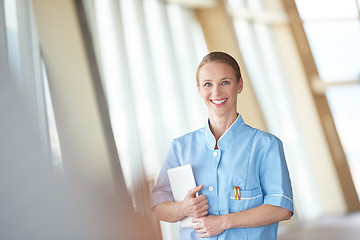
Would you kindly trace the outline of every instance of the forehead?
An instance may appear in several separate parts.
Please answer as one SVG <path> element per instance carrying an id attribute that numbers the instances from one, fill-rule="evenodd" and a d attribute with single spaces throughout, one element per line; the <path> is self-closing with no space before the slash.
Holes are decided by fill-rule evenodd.
<path id="1" fill-rule="evenodd" d="M 233 68 L 228 64 L 221 62 L 211 62 L 203 65 L 200 70 L 199 69 L 198 76 L 200 81 L 207 80 L 217 80 L 227 78 L 235 79 L 235 72 Z"/>

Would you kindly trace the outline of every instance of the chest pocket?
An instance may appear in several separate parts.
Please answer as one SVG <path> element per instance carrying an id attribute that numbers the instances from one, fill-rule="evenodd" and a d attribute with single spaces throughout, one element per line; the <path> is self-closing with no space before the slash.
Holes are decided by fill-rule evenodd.
<path id="1" fill-rule="evenodd" d="M 240 200 L 236 199 L 235 200 L 234 191 L 229 192 L 229 211 L 232 212 L 236 212 L 246 210 L 261 205 L 263 202 L 263 197 L 261 187 L 249 190 L 240 190 L 241 194 L 241 196 Z"/>

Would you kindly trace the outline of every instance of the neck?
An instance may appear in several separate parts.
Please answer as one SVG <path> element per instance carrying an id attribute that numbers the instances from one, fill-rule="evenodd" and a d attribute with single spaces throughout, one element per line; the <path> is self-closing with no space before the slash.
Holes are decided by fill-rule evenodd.
<path id="1" fill-rule="evenodd" d="M 216 146 L 219 139 L 228 129 L 235 121 L 237 118 L 237 114 L 236 112 L 230 116 L 219 117 L 215 116 L 210 116 L 210 129 L 214 136 L 216 140 Z"/>

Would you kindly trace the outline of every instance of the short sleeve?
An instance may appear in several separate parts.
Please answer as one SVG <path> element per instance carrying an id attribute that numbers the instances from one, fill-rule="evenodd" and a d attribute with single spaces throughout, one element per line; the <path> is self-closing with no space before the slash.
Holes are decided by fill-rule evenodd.
<path id="1" fill-rule="evenodd" d="M 277 206 L 285 208 L 293 212 L 293 196 L 292 191 L 291 182 L 288 170 L 284 153 L 282 142 L 278 138 L 274 137 L 270 143 L 267 149 L 264 153 L 261 164 L 260 169 L 260 179 L 264 197 L 264 204 L 268 204 Z"/>
<path id="2" fill-rule="evenodd" d="M 180 165 L 179 161 L 174 150 L 174 146 L 175 142 L 173 141 L 167 155 L 166 160 L 163 165 L 160 171 L 159 176 L 153 190 L 152 189 L 151 200 L 151 208 L 163 202 L 168 201 L 174 201 L 174 200 L 167 172 L 168 169 L 176 167 Z"/>

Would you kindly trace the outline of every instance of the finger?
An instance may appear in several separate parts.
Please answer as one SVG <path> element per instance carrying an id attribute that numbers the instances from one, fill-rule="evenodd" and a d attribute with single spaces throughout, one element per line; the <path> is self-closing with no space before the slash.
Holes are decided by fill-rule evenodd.
<path id="1" fill-rule="evenodd" d="M 199 229 L 195 231 L 196 233 L 201 234 L 199 236 L 207 234 L 205 230 L 203 229 Z"/>
<path id="2" fill-rule="evenodd" d="M 198 208 L 198 209 L 194 211 L 194 216 L 192 217 L 196 217 L 198 218 L 203 217 L 207 214 L 207 210 L 202 208 Z"/>
<path id="3" fill-rule="evenodd" d="M 196 233 L 202 234 L 206 233 L 205 229 L 199 224 L 198 223 L 195 227 L 195 229 L 194 229 Z"/>
<path id="4" fill-rule="evenodd" d="M 208 213 L 208 211 L 204 210 L 206 211 L 202 211 L 197 217 L 203 217 L 207 215 Z"/>
<path id="5" fill-rule="evenodd" d="M 198 231 L 200 228 L 201 230 L 201 225 L 200 224 L 196 224 L 193 228 L 193 230 Z"/>
<path id="6" fill-rule="evenodd" d="M 195 197 L 193 194 L 193 203 L 196 204 L 199 208 L 203 206 L 203 205 L 207 203 L 207 199 L 206 198 L 204 195 L 199 195 L 201 196 Z M 188 194 L 190 194 L 189 192 Z"/>
<path id="7" fill-rule="evenodd" d="M 197 201 L 200 202 L 207 202 L 206 196 L 204 195 L 200 195 L 196 197 Z"/>
<path id="8" fill-rule="evenodd" d="M 207 233 L 202 233 L 204 234 L 199 234 L 200 239 L 201 238 L 205 238 L 211 236 Z"/>
<path id="9" fill-rule="evenodd" d="M 194 212 L 196 214 L 193 216 L 198 218 L 206 216 L 208 213 L 208 207 L 207 205 L 205 206 L 201 208 L 200 208 Z"/>
<path id="10" fill-rule="evenodd" d="M 202 222 L 202 218 L 200 217 L 194 217 L 193 219 L 192 217 L 192 222 L 194 223 L 198 223 L 197 224 L 196 226 L 200 226 L 201 222 Z"/>
<path id="11" fill-rule="evenodd" d="M 209 209 L 209 205 L 207 203 L 206 205 L 204 205 L 200 208 L 204 211 Z"/>
<path id="12" fill-rule="evenodd" d="M 208 210 L 209 209 L 209 205 L 206 203 L 200 203 L 196 205 L 196 212 L 199 214 L 203 212 Z"/>
<path id="13" fill-rule="evenodd" d="M 188 194 L 187 195 L 191 197 L 195 197 L 195 194 L 200 191 L 203 187 L 203 185 L 199 185 L 201 186 L 197 186 L 188 191 Z"/>
<path id="14" fill-rule="evenodd" d="M 208 205 L 208 201 L 204 195 L 202 195 L 198 197 L 197 196 L 196 200 L 198 203 L 199 207 L 203 207 L 207 205 Z M 202 197 L 204 198 L 201 198 Z"/>

